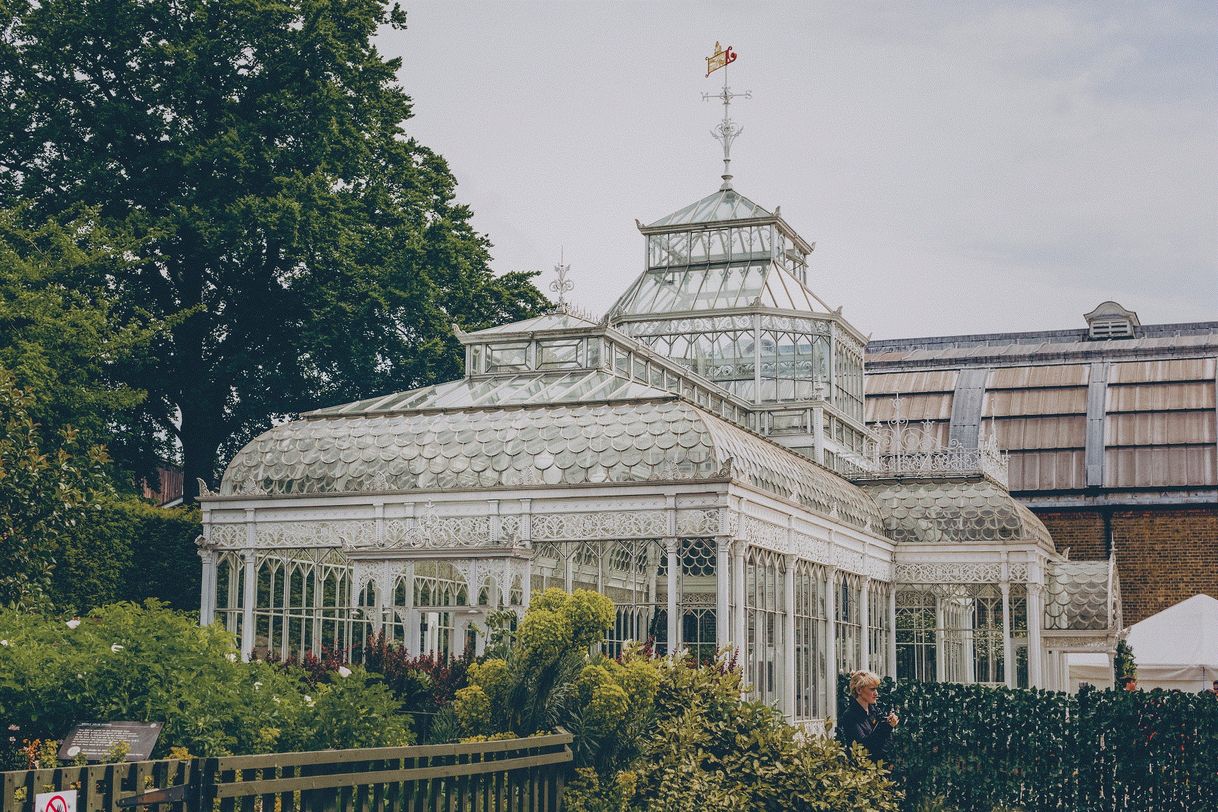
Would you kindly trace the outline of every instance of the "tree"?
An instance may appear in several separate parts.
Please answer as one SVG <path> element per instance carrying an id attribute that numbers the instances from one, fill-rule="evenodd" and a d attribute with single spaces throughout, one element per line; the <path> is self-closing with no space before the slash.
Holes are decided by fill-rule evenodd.
<path id="1" fill-rule="evenodd" d="M 0 606 L 15 605 L 24 608 L 43 608 L 55 603 L 49 592 L 54 562 L 71 527 L 87 520 L 99 497 L 108 492 L 107 458 L 103 447 L 83 445 L 77 432 L 67 427 L 53 444 L 44 441 L 29 413 L 33 400 L 15 386 L 12 374 L 0 366 Z"/>
<path id="2" fill-rule="evenodd" d="M 1122 680 L 1126 677 L 1136 677 L 1137 669 L 1134 653 L 1126 638 L 1122 637 L 1117 643 L 1113 659 L 1114 679 L 1114 686 L 1119 690 L 1122 686 Z"/>
<path id="3" fill-rule="evenodd" d="M 0 206 L 25 201 L 47 216 L 81 204 L 96 206 L 103 224 L 134 235 L 143 258 L 111 281 L 130 314 L 142 307 L 169 325 L 162 341 L 129 378 L 148 391 L 147 422 L 180 442 L 189 499 L 197 477 L 213 482 L 224 459 L 276 417 L 329 403 L 423 384 L 456 373 L 461 357 L 449 325 L 472 329 L 537 313 L 546 301 L 522 272 L 495 278 L 489 270 L 489 243 L 470 226 L 470 210 L 454 201 L 454 179 L 443 159 L 404 133 L 412 102 L 395 80 L 401 60 L 384 58 L 370 41 L 380 25 L 405 26 L 405 13 L 374 0 L 13 0 L 0 11 Z"/>
<path id="4" fill-rule="evenodd" d="M 165 450 L 157 437 L 138 431 L 143 423 L 138 416 L 146 393 L 121 381 L 122 370 L 147 349 L 160 326 L 143 314 L 123 314 L 107 286 L 107 280 L 124 271 L 135 245 L 100 228 L 95 213 L 87 210 L 40 222 L 33 222 L 28 209 L 0 209 L 0 363 L 12 374 L 12 384 L 26 394 L 28 416 L 38 427 L 44 441 L 53 442 L 70 426 L 85 445 L 106 444 L 122 470 L 117 480 L 130 484 L 132 473 L 147 475 L 140 467 L 141 460 Z"/>

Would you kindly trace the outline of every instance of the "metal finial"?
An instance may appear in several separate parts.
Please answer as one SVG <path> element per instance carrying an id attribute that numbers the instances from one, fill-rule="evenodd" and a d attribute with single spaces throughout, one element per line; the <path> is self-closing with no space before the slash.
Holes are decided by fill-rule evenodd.
<path id="1" fill-rule="evenodd" d="M 721 92 L 714 94 L 703 93 L 703 101 L 714 99 L 722 101 L 724 108 L 723 119 L 711 132 L 712 136 L 723 144 L 723 155 L 724 171 L 722 177 L 723 181 L 720 190 L 732 190 L 732 175 L 730 169 L 730 152 L 733 141 L 744 129 L 734 123 L 730 116 L 730 105 L 733 98 L 741 97 L 751 99 L 751 90 L 740 93 L 733 93 L 727 83 L 727 67 L 736 57 L 730 46 L 724 51 L 720 51 L 718 42 L 716 44 L 716 55 L 708 60 L 708 74 L 717 69 L 722 69 L 724 82 Z M 720 55 L 722 59 L 716 60 Z"/>
<path id="2" fill-rule="evenodd" d="M 564 252 L 560 247 L 560 263 L 554 267 L 557 278 L 549 284 L 550 290 L 558 294 L 558 299 L 557 306 L 559 310 L 565 311 L 569 305 L 565 298 L 566 294 L 575 288 L 574 282 L 567 277 L 570 270 L 570 265 L 563 262 L 564 258 Z"/>

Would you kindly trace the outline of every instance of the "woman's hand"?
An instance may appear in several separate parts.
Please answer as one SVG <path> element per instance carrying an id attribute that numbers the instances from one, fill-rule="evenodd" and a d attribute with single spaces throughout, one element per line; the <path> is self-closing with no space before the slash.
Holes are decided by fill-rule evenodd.
<path id="1" fill-rule="evenodd" d="M 893 728 L 897 727 L 899 723 L 899 718 L 895 712 L 890 712 L 886 718 L 887 723 Z"/>

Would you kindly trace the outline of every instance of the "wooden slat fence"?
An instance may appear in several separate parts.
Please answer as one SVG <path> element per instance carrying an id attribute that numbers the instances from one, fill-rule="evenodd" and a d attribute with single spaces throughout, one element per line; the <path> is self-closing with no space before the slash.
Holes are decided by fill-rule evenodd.
<path id="1" fill-rule="evenodd" d="M 202 759 L 154 761 L 3 773 L 3 801 L 0 812 L 34 812 L 34 795 L 53 789 L 78 789 L 77 812 L 116 812 L 136 806 L 156 812 L 559 812 L 563 782 L 571 760 L 571 734 L 562 733 L 489 742 L 252 755 Z"/>

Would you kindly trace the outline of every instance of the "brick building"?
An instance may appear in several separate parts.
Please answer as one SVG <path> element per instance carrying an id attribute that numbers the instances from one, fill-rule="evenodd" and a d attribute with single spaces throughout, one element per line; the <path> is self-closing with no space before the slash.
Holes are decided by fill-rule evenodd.
<path id="1" fill-rule="evenodd" d="M 937 337 L 872 341 L 867 348 L 867 420 L 874 423 L 892 420 L 897 413 L 914 423 L 920 421 L 942 441 L 973 448 L 989 432 L 1010 455 L 1010 489 L 1050 529 L 1059 552 L 1068 550 L 1072 560 L 1103 559 L 1115 548 L 1126 623 L 1133 623 L 1197 593 L 1218 596 L 1218 416 L 1218 322 L 1142 325 L 1134 312 L 1107 301 L 1085 316 L 1087 326 L 1072 330 Z"/>

